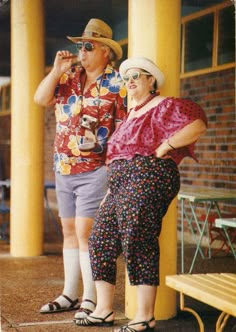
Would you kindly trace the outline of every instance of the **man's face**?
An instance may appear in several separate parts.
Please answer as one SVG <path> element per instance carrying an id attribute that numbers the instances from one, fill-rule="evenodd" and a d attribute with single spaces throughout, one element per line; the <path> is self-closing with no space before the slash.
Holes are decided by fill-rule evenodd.
<path id="1" fill-rule="evenodd" d="M 83 67 L 86 69 L 91 68 L 92 70 L 93 66 L 95 68 L 103 63 L 107 62 L 107 56 L 108 52 L 107 47 L 100 43 L 95 41 L 85 40 L 78 43 L 77 44 L 77 49 L 79 45 L 79 58 Z"/>

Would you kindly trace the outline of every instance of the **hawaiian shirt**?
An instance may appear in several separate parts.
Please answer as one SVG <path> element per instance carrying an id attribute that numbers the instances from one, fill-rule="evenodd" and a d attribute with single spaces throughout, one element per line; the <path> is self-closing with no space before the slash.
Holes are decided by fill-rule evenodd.
<path id="1" fill-rule="evenodd" d="M 81 74 L 85 71 L 82 67 L 75 66 L 65 73 L 61 77 L 55 92 L 56 102 L 55 106 L 56 126 L 56 134 L 54 144 L 54 171 L 64 175 L 76 174 L 94 170 L 105 164 L 107 144 L 108 140 L 115 128 L 115 124 L 123 119 L 126 114 L 126 90 L 119 73 L 111 65 L 107 65 L 102 75 L 83 93 L 82 89 Z M 84 149 L 84 145 L 89 148 Z"/>

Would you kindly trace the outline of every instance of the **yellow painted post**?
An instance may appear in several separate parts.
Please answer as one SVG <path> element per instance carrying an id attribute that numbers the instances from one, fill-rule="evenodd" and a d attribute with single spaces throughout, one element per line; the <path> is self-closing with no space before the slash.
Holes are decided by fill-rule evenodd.
<path id="1" fill-rule="evenodd" d="M 172 96 L 179 96 L 180 36 L 181 0 L 129 0 L 128 35 L 128 56 L 145 56 L 153 60 L 165 74 L 165 83 L 161 91 L 161 95 Z M 165 285 L 165 276 L 169 274 L 175 274 L 177 267 L 177 211 L 176 207 L 177 201 L 175 198 L 170 206 L 166 215 L 164 218 L 162 230 L 160 238 L 160 286 L 158 287 L 157 298 L 155 306 L 155 318 L 160 320 L 163 319 L 168 319 L 176 315 L 176 293 Z M 127 317 L 131 319 L 134 317 L 136 309 L 136 288 L 129 285 L 128 278 L 126 274 L 125 313 Z"/>
<path id="2" fill-rule="evenodd" d="M 17 257 L 37 256 L 42 254 L 43 246 L 43 222 L 44 218 L 43 199 L 43 140 L 44 114 L 43 110 L 34 103 L 33 98 L 37 86 L 44 74 L 44 29 L 42 0 L 11 0 L 11 99 L 11 195 L 10 246 L 11 255 Z"/>

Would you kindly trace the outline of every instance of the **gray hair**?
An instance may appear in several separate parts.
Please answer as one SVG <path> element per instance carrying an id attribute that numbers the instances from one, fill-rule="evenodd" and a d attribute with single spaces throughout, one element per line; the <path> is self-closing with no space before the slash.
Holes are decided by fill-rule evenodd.
<path id="1" fill-rule="evenodd" d="M 109 60 L 111 61 L 115 61 L 116 59 L 116 54 L 114 52 L 108 45 L 103 44 L 101 45 L 109 50 Z"/>

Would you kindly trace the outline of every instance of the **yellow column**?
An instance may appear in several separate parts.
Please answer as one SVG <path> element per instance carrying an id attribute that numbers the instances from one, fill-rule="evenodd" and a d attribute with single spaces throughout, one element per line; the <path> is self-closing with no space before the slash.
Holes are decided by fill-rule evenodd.
<path id="1" fill-rule="evenodd" d="M 161 90 L 161 95 L 171 96 L 175 96 L 179 95 L 179 74 L 180 52 L 180 0 L 129 0 L 128 35 L 128 56 L 144 56 L 153 60 L 165 74 L 165 84 Z M 158 287 L 157 298 L 155 308 L 155 318 L 160 320 L 170 318 L 176 315 L 176 293 L 165 285 L 165 276 L 169 274 L 175 274 L 177 266 L 177 220 L 176 199 L 174 199 L 169 208 L 163 220 L 163 225 L 160 240 L 160 286 Z M 131 319 L 133 318 L 136 310 L 136 288 L 129 285 L 128 278 L 126 274 L 126 287 L 125 302 L 126 316 Z"/>
<path id="2" fill-rule="evenodd" d="M 44 73 L 44 51 L 43 46 L 44 44 L 43 27 L 44 29 L 42 0 L 11 0 L 11 93 L 12 97 L 11 106 L 11 179 L 11 193 L 10 250 L 12 255 L 16 257 L 36 256 L 42 254 L 43 244 L 43 222 L 44 218 L 43 201 L 43 140 L 44 114 L 42 109 L 34 104 L 33 98 L 36 88 Z"/>

